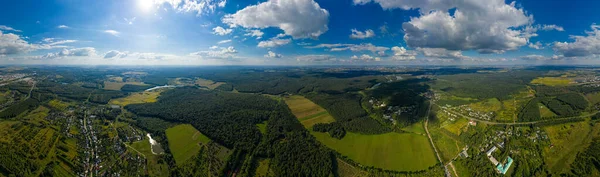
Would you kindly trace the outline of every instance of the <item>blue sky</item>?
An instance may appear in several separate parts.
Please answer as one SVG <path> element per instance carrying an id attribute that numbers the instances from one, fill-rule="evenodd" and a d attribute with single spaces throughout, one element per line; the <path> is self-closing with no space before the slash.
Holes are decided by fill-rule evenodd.
<path id="1" fill-rule="evenodd" d="M 251 1 L 243 0 L 68 0 L 44 1 L 23 0 L 0 2 L 0 64 L 67 64 L 108 65 L 365 65 L 457 64 L 472 65 L 553 64 L 599 64 L 600 48 L 600 17 L 597 13 L 600 1 L 555 1 L 533 0 L 512 1 L 494 0 L 270 0 Z"/>

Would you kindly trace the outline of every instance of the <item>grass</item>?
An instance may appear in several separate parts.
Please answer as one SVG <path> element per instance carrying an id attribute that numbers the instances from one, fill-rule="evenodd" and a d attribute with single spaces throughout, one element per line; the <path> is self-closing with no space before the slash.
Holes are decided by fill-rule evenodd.
<path id="1" fill-rule="evenodd" d="M 362 171 L 362 170 L 351 165 L 340 159 L 336 159 L 337 161 L 338 166 L 337 171 L 338 175 L 342 177 L 365 177 L 369 176 L 368 172 Z"/>
<path id="2" fill-rule="evenodd" d="M 223 84 L 226 84 L 223 82 L 213 82 L 215 81 L 199 78 L 197 80 L 196 78 L 195 84 L 199 85 L 200 86 L 207 87 L 207 88 L 212 90 L 218 87 Z"/>
<path id="3" fill-rule="evenodd" d="M 273 172 L 270 169 L 270 159 L 260 159 L 258 165 L 257 169 L 256 170 L 255 176 L 260 177 L 274 176 Z"/>
<path id="4" fill-rule="evenodd" d="M 502 102 L 501 102 L 496 98 L 492 98 L 490 99 L 484 100 L 484 101 L 471 104 L 468 106 L 470 107 L 474 110 L 484 112 L 491 112 L 500 111 L 498 110 L 502 109 Z"/>
<path id="5" fill-rule="evenodd" d="M 209 143 L 210 139 L 201 133 L 189 124 L 183 124 L 170 128 L 166 130 L 166 135 L 169 143 L 169 147 L 173 156 L 175 160 L 178 165 L 184 164 L 185 161 L 194 156 L 199 152 L 201 144 L 200 143 L 204 144 Z"/>
<path id="6" fill-rule="evenodd" d="M 266 121 L 259 124 L 256 124 L 259 130 L 262 134 L 266 134 L 267 123 Z"/>
<path id="7" fill-rule="evenodd" d="M 156 102 L 161 92 L 161 90 L 153 90 L 155 91 L 150 91 L 138 93 L 133 93 L 126 97 L 122 98 L 114 99 L 110 100 L 109 104 L 117 105 L 122 106 L 122 107 L 130 104 L 151 103 Z"/>
<path id="8" fill-rule="evenodd" d="M 548 134 L 551 143 L 555 147 L 545 147 L 543 151 L 543 155 L 548 168 L 552 172 L 557 173 L 564 172 L 574 160 L 577 153 L 585 149 L 591 141 L 593 137 L 597 137 L 600 132 L 599 124 L 595 124 L 593 128 L 588 121 L 564 124 L 544 127 L 544 129 Z"/>
<path id="9" fill-rule="evenodd" d="M 169 174 L 168 165 L 165 163 L 159 163 L 158 157 L 159 156 L 152 153 L 151 145 L 148 138 L 144 138 L 146 139 L 136 142 L 132 143 L 127 147 L 133 150 L 132 152 L 134 153 L 138 152 L 142 154 L 149 161 L 147 162 L 148 168 L 148 172 L 149 176 L 168 176 Z"/>
<path id="10" fill-rule="evenodd" d="M 317 139 L 328 147 L 333 149 L 355 161 L 365 166 L 373 166 L 389 170 L 404 171 L 413 171 L 424 170 L 436 164 L 437 162 L 427 137 L 411 133 L 389 133 L 377 135 L 365 135 L 348 132 L 344 138 L 340 140 L 335 138 L 330 137 L 327 133 L 311 132 Z"/>
<path id="11" fill-rule="evenodd" d="M 441 155 L 442 160 L 443 160 L 445 164 L 458 155 L 464 146 L 458 141 L 454 139 L 446 133 L 452 133 L 448 131 L 445 133 L 439 130 L 430 130 L 430 132 L 432 136 L 434 142 Z M 465 119 L 460 119 L 463 120 Z"/>
<path id="12" fill-rule="evenodd" d="M 57 99 L 53 99 L 55 100 L 52 100 L 47 104 L 51 107 L 55 109 L 57 109 L 61 111 L 62 111 L 66 110 L 69 105 L 70 104 L 61 101 Z"/>
<path id="13" fill-rule="evenodd" d="M 543 118 L 548 117 L 552 117 L 557 116 L 556 114 L 549 109 L 544 105 L 540 103 L 538 103 L 539 108 L 541 117 Z"/>
<path id="14" fill-rule="evenodd" d="M 122 87 L 127 84 L 134 85 L 146 85 L 146 84 L 139 82 L 118 82 L 104 81 L 104 89 L 107 90 L 121 90 Z"/>
<path id="15" fill-rule="evenodd" d="M 564 86 L 569 85 L 572 81 L 571 79 L 562 77 L 539 77 L 531 81 L 532 84 L 538 84 L 550 86 Z"/>
<path id="16" fill-rule="evenodd" d="M 426 134 L 426 132 L 423 125 L 422 121 L 417 123 L 416 123 L 406 127 L 402 128 L 403 132 L 404 131 L 420 134 L 424 134 L 422 135 Z"/>
<path id="17" fill-rule="evenodd" d="M 457 136 L 461 134 L 463 130 L 464 127 L 468 124 L 468 120 L 463 118 L 459 118 L 455 120 L 455 122 L 445 125 L 443 128 L 447 130 L 452 133 L 456 134 Z"/>
<path id="18" fill-rule="evenodd" d="M 330 123 L 336 120 L 323 108 L 309 100 L 301 96 L 294 95 L 289 97 L 284 98 L 285 102 L 291 110 L 294 115 L 298 118 L 301 123 L 305 128 L 310 129 L 314 125 L 318 123 Z"/>
<path id="19" fill-rule="evenodd" d="M 590 103 L 590 105 L 594 105 L 598 103 L 600 103 L 600 92 L 598 92 L 594 93 L 586 94 L 585 96 L 588 100 Z"/>

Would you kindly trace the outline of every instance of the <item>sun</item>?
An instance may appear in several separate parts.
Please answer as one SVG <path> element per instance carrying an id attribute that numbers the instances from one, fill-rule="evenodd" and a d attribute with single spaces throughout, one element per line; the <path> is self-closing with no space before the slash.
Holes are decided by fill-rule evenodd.
<path id="1" fill-rule="evenodd" d="M 147 12 L 152 10 L 154 6 L 154 0 L 137 0 L 138 6 L 142 11 Z"/>

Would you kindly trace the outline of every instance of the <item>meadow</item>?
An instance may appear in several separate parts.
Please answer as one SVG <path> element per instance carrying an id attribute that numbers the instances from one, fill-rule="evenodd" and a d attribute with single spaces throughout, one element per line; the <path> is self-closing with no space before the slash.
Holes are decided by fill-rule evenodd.
<path id="1" fill-rule="evenodd" d="M 189 124 L 183 124 L 170 128 L 166 130 L 166 134 L 169 144 L 169 148 L 175 160 L 178 165 L 183 164 L 185 161 L 194 156 L 198 153 L 201 147 L 200 146 L 209 142 L 210 142 L 210 139 L 201 133 Z"/>
<path id="2" fill-rule="evenodd" d="M 549 109 L 544 105 L 540 103 L 538 103 L 539 108 L 540 112 L 540 116 L 543 118 L 546 118 L 558 116 L 556 114 Z"/>
<path id="3" fill-rule="evenodd" d="M 123 98 L 113 99 L 109 101 L 109 104 L 123 106 L 123 107 L 130 104 L 152 103 L 156 102 L 161 92 L 161 88 L 160 90 L 149 91 L 138 93 L 132 93 L 128 96 Z"/>
<path id="4" fill-rule="evenodd" d="M 411 133 L 389 133 L 377 135 L 365 135 L 349 132 L 341 140 L 330 137 L 327 133 L 311 132 L 317 139 L 328 147 L 333 149 L 345 156 L 365 166 L 372 166 L 388 170 L 405 171 L 415 171 L 424 170 L 436 164 L 437 160 L 426 136 L 419 135 Z"/>
<path id="5" fill-rule="evenodd" d="M 301 96 L 294 95 L 289 97 L 284 98 L 286 103 L 291 110 L 294 115 L 296 116 L 303 126 L 309 129 L 314 125 L 318 123 L 330 123 L 336 120 L 323 108 L 309 100 Z"/>
<path id="6" fill-rule="evenodd" d="M 540 77 L 531 81 L 532 84 L 538 84 L 550 86 L 564 86 L 568 85 L 573 81 L 569 79 L 564 77 Z"/>
<path id="7" fill-rule="evenodd" d="M 213 82 L 215 81 L 199 78 L 195 80 L 195 84 L 199 85 L 200 86 L 206 87 L 211 90 L 212 90 L 220 86 L 221 85 L 226 84 L 223 82 Z"/>
<path id="8" fill-rule="evenodd" d="M 549 171 L 557 173 L 563 172 L 565 169 L 569 169 L 569 165 L 575 160 L 576 154 L 585 149 L 591 141 L 593 137 L 598 137 L 600 134 L 599 124 L 597 123 L 592 126 L 589 121 L 582 121 L 584 122 L 570 123 L 557 125 L 544 127 L 544 129 L 547 133 L 553 146 L 554 147 L 544 147 L 543 156 L 549 170 Z"/>

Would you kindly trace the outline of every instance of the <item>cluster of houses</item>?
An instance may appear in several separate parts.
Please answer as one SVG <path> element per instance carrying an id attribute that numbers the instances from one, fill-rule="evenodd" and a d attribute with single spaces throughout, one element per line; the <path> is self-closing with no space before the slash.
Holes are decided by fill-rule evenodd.
<path id="1" fill-rule="evenodd" d="M 372 107 L 376 109 L 380 109 L 384 111 L 382 118 L 389 121 L 394 125 L 398 122 L 394 119 L 394 115 L 399 116 L 403 113 L 410 112 L 414 111 L 416 109 L 416 105 L 406 106 L 389 106 L 383 101 L 381 101 L 375 98 L 371 98 L 368 102 L 372 105 Z"/>
<path id="2" fill-rule="evenodd" d="M 496 171 L 501 174 L 506 174 L 506 173 L 511 166 L 513 162 L 513 160 L 509 155 L 507 158 L 506 163 L 500 163 L 493 155 L 493 154 L 498 148 L 494 145 L 491 146 L 493 147 L 489 149 L 486 153 L 486 154 L 488 158 L 495 167 L 496 165 Z M 499 144 L 500 147 L 503 148 L 504 142 L 500 143 L 502 144 Z"/>
<path id="3" fill-rule="evenodd" d="M 482 112 L 474 110 L 467 105 L 463 105 L 455 107 L 453 107 L 450 105 L 445 105 L 441 107 L 445 109 L 449 109 L 457 112 L 470 117 L 477 117 L 478 119 L 485 120 L 491 120 L 495 117 L 495 113 L 491 111 L 489 112 Z"/>

